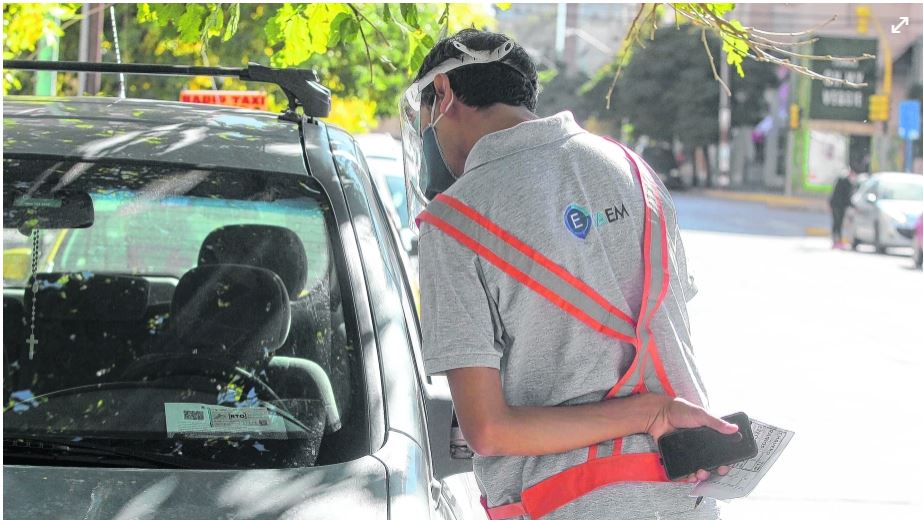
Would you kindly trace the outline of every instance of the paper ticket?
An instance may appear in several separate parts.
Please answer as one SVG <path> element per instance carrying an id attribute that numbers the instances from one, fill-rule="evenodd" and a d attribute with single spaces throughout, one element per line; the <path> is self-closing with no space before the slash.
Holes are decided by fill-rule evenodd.
<path id="1" fill-rule="evenodd" d="M 727 500 L 747 496 L 757 485 L 766 474 L 794 436 L 793 432 L 751 419 L 751 427 L 758 450 L 757 455 L 750 459 L 731 465 L 729 473 L 724 476 L 714 474 L 708 480 L 701 482 L 692 488 L 690 496 L 700 496 L 709 497 L 721 500 Z"/>

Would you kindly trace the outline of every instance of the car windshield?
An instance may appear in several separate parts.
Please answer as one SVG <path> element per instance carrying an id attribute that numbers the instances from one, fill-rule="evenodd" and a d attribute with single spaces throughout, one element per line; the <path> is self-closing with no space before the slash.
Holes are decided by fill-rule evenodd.
<path id="1" fill-rule="evenodd" d="M 880 197 L 885 200 L 920 201 L 924 198 L 924 183 L 919 182 L 901 181 L 893 180 L 880 183 Z"/>
<path id="2" fill-rule="evenodd" d="M 356 445 L 355 436 L 366 430 L 358 409 L 358 362 L 349 345 L 353 327 L 343 316 L 331 231 L 335 227 L 319 186 L 309 177 L 261 172 L 204 170 L 176 165 L 76 162 L 59 159 L 4 157 L 3 162 L 4 230 L 4 457 L 13 463 L 34 464 L 49 461 L 81 464 L 178 466 L 199 468 L 308 466 L 340 461 L 354 454 L 339 446 Z"/>

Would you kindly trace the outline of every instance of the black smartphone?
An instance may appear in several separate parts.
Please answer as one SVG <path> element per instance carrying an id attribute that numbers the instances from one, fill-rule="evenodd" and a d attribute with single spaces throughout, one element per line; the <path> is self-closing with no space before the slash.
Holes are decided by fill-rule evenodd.
<path id="1" fill-rule="evenodd" d="M 749 418 L 745 413 L 740 412 L 722 418 L 725 420 L 738 425 L 739 429 L 735 434 L 726 435 L 708 427 L 680 429 L 660 437 L 658 444 L 662 463 L 670 480 L 675 480 L 691 474 L 700 469 L 709 471 L 723 465 L 728 465 L 757 456 L 757 446 L 752 432 Z"/>

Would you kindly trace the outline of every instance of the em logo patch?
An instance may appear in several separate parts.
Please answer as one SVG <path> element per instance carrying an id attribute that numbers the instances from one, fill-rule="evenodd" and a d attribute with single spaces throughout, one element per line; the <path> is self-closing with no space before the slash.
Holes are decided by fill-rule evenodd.
<path id="1" fill-rule="evenodd" d="M 578 238 L 583 239 L 587 236 L 592 227 L 593 221 L 590 213 L 585 209 L 575 204 L 571 204 L 564 210 L 564 222 L 566 229 Z"/>

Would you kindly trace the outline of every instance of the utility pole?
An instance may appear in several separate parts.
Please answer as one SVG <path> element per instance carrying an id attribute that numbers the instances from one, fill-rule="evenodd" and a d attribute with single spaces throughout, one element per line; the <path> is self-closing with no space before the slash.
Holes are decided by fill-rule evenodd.
<path id="1" fill-rule="evenodd" d="M 559 63 L 563 63 L 566 76 L 573 77 L 576 73 L 578 69 L 576 46 L 576 41 L 573 34 L 574 29 L 578 26 L 578 4 L 558 3 L 557 5 L 555 43 L 556 59 Z"/>
<path id="2" fill-rule="evenodd" d="M 557 4 L 556 21 L 555 44 L 555 58 L 557 62 L 563 62 L 564 60 L 565 41 L 567 28 L 566 15 L 566 4 L 562 3 Z"/>
<path id="3" fill-rule="evenodd" d="M 730 100 L 729 96 L 724 88 L 720 88 L 719 105 L 719 138 L 718 159 L 719 181 L 719 186 L 727 186 L 730 172 L 730 148 L 729 137 L 731 122 L 731 115 Z M 721 68 L 720 73 L 721 79 L 727 86 L 729 83 L 729 67 L 727 61 L 726 55 L 723 51 L 720 56 L 720 64 Z M 711 186 L 711 182 L 707 179 L 707 185 Z"/>

